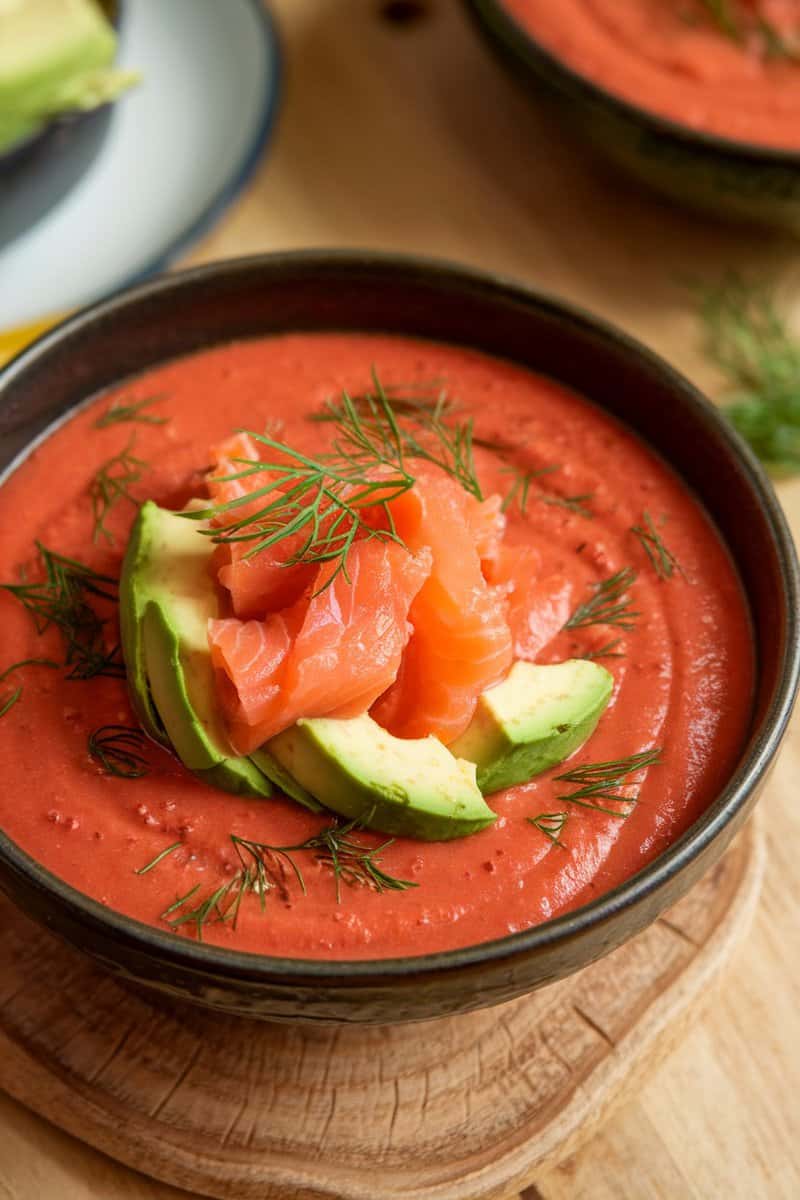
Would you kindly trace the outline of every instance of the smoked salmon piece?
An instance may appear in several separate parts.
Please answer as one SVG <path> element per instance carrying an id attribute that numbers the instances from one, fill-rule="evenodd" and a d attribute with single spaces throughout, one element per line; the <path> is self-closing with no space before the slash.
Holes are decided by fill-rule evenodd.
<path id="1" fill-rule="evenodd" d="M 287 539 L 248 558 L 249 542 L 224 543 L 216 547 L 211 568 L 216 570 L 219 582 L 229 595 L 233 614 L 241 619 L 257 618 L 267 612 L 283 609 L 293 604 L 313 583 L 315 570 L 312 564 L 300 563 L 287 565 L 285 560 L 300 547 L 302 540 L 299 536 L 295 539 Z"/>
<path id="2" fill-rule="evenodd" d="M 212 502 L 217 505 L 240 499 L 264 484 L 267 480 L 261 472 L 238 479 L 229 479 L 228 476 L 239 475 L 248 468 L 240 459 L 256 462 L 260 461 L 259 445 L 246 433 L 237 433 L 211 449 L 211 467 L 206 476 L 206 482 Z M 222 525 L 233 519 L 245 516 L 251 506 L 243 505 L 214 519 L 211 524 Z M 258 507 L 255 501 L 252 508 Z"/>
<path id="3" fill-rule="evenodd" d="M 541 576 L 539 552 L 532 546 L 502 547 L 489 571 L 489 582 L 508 594 L 508 620 L 513 641 L 514 657 L 533 662 L 563 628 L 575 606 L 573 583 L 564 575 L 556 573 Z"/>
<path id="4" fill-rule="evenodd" d="M 347 558 L 349 581 L 341 572 L 325 587 L 335 570 L 333 562 L 316 568 L 312 589 L 292 606 L 261 621 L 230 618 L 208 622 L 212 659 L 220 677 L 220 696 L 233 746 L 239 754 L 248 754 L 300 718 L 363 713 L 395 681 L 410 632 L 408 616 L 411 603 L 430 574 L 434 556 L 423 546 L 416 555 L 394 542 L 369 537 L 354 543 Z"/>
<path id="5" fill-rule="evenodd" d="M 248 716 L 265 713 L 280 705 L 280 690 L 287 658 L 303 619 L 303 613 L 296 608 L 283 613 L 274 613 L 265 621 L 226 618 L 209 621 L 209 643 L 217 677 L 217 691 L 225 714 L 232 724 L 247 723 Z"/>
<path id="6" fill-rule="evenodd" d="M 251 556 L 252 541 L 222 543 L 217 545 L 212 561 L 212 569 L 229 596 L 233 614 L 240 619 L 256 618 L 292 605 L 313 582 L 316 568 L 307 563 L 286 564 L 304 543 L 304 535 L 299 533 Z M 213 504 L 222 504 L 241 498 L 274 482 L 278 491 L 279 476 L 264 472 L 257 472 L 239 479 L 225 479 L 248 469 L 237 459 L 260 460 L 262 450 L 267 461 L 290 461 L 289 457 L 271 448 L 261 446 L 246 434 L 239 433 L 228 439 L 212 451 L 213 466 L 206 481 Z M 217 516 L 212 523 L 220 526 L 252 514 L 276 497 L 262 496 L 250 504 L 244 504 Z"/>
<path id="7" fill-rule="evenodd" d="M 484 575 L 487 579 L 500 556 L 506 525 L 506 517 L 502 510 L 502 498 L 495 494 L 481 501 L 465 493 L 467 502 L 466 511 L 468 522 L 474 538 Z"/>
<path id="8" fill-rule="evenodd" d="M 446 474 L 419 471 L 415 487 L 390 504 L 396 532 L 413 553 L 429 547 L 432 557 L 432 571 L 410 606 L 409 617 L 414 630 L 404 655 L 398 680 L 374 706 L 372 716 L 398 737 L 416 738 L 432 733 L 446 744 L 458 737 L 471 721 L 480 692 L 503 677 L 511 665 L 513 646 L 506 614 L 507 597 L 502 589 L 491 587 L 484 578 L 475 533 L 475 524 L 488 531 L 482 541 L 485 552 L 493 552 L 500 506 L 492 505 L 479 516 L 475 511 L 477 502 Z"/>

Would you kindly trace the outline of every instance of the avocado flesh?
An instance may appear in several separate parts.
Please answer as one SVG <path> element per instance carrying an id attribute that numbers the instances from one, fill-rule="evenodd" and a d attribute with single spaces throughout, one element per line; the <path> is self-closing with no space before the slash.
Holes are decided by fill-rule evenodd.
<path id="1" fill-rule="evenodd" d="M 214 547 L 193 522 L 148 502 L 143 505 L 128 544 L 120 586 L 120 621 L 130 696 L 139 721 L 149 734 L 174 750 L 185 766 L 214 786 L 239 794 L 266 797 L 273 793 L 269 780 L 249 759 L 233 756 L 217 706 L 213 670 L 207 636 L 208 619 L 218 616 L 218 598 L 208 564 Z"/>
<path id="2" fill-rule="evenodd" d="M 262 799 L 272 795 L 271 784 L 247 757 L 225 759 L 214 767 L 193 771 L 194 775 L 209 786 L 245 797 Z"/>
<path id="3" fill-rule="evenodd" d="M 594 731 L 609 702 L 613 687 L 613 676 L 602 666 L 587 660 L 569 660 L 548 666 L 516 661 L 505 681 L 482 693 L 470 726 L 450 747 L 451 752 L 476 764 L 478 786 L 485 795 L 525 782 L 567 758 L 582 745 Z"/>
<path id="4" fill-rule="evenodd" d="M 434 737 L 413 740 L 395 738 L 366 714 L 352 719 L 302 719 L 266 744 L 268 750 L 299 784 L 335 813 L 385 833 L 435 842 L 467 836 L 490 825 L 495 819 L 476 785 L 474 764 L 458 760 Z"/>
<path id="5" fill-rule="evenodd" d="M 315 813 L 324 811 L 322 804 L 295 780 L 268 749 L 264 746 L 259 748 L 250 755 L 250 760 L 270 781 L 278 790 L 304 807 Z"/>
<path id="6" fill-rule="evenodd" d="M 44 122 L 60 112 L 95 107 L 112 99 L 137 78 L 131 73 L 111 68 L 117 49 L 116 34 L 95 0 L 18 0 L 10 5 L 0 3 L 0 151 L 33 132 Z"/>

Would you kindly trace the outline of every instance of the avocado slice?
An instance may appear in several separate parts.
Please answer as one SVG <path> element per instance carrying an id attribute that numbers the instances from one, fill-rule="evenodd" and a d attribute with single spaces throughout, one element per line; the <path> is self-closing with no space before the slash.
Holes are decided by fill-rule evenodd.
<path id="1" fill-rule="evenodd" d="M 267 743 L 268 750 L 299 784 L 333 811 L 346 818 L 359 820 L 364 826 L 390 834 L 432 841 L 458 838 L 482 830 L 496 819 L 476 785 L 474 764 L 456 759 L 434 736 L 416 740 L 395 738 L 366 714 L 352 719 L 320 718 L 302 720 Z"/>
<path id="2" fill-rule="evenodd" d="M 269 797 L 272 793 L 270 781 L 247 757 L 226 758 L 214 767 L 192 772 L 196 777 L 209 786 L 235 794 L 247 797 L 261 799 Z"/>
<path id="3" fill-rule="evenodd" d="M 477 785 L 485 795 L 529 780 L 565 759 L 581 746 L 593 732 L 610 699 L 613 687 L 613 676 L 602 666 L 587 660 L 569 660 L 557 664 L 541 665 L 517 661 L 505 680 L 482 694 L 470 726 L 450 747 L 452 753 L 477 764 Z"/>
<path id="4" fill-rule="evenodd" d="M 112 63 L 117 49 L 116 33 L 95 0 L 14 0 L 0 4 L 0 152 L 32 133 L 52 117 L 65 111 L 86 110 L 108 102 L 139 79 L 137 73 L 113 69 Z"/>
<path id="5" fill-rule="evenodd" d="M 216 702 L 213 668 L 207 638 L 207 621 L 218 615 L 218 597 L 208 566 L 213 546 L 194 523 L 149 501 L 142 506 L 128 543 L 120 584 L 120 624 L 131 702 L 142 726 L 153 738 L 174 749 L 184 765 L 214 786 L 239 794 L 266 797 L 273 793 L 269 780 L 249 759 L 233 756 Z"/>
<path id="6" fill-rule="evenodd" d="M 142 506 L 129 538 L 122 566 L 119 590 L 120 601 L 119 613 L 122 647 L 125 661 L 129 695 L 138 720 L 150 737 L 168 747 L 169 741 L 153 702 L 146 670 L 143 634 L 143 618 L 149 602 L 151 585 L 151 565 L 158 552 L 157 546 L 163 510 L 149 500 Z"/>
<path id="7" fill-rule="evenodd" d="M 324 812 L 323 805 L 294 779 L 284 768 L 274 755 L 264 746 L 254 751 L 250 756 L 251 761 L 277 788 L 282 793 L 313 812 Z"/>

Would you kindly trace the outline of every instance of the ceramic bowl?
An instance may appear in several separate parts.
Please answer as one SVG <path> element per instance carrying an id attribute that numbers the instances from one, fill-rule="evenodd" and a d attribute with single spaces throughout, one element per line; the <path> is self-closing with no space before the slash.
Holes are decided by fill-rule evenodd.
<path id="1" fill-rule="evenodd" d="M 423 957 L 369 962 L 300 961 L 227 951 L 150 927 L 108 910 L 60 881 L 0 833 L 0 887 L 26 912 L 124 978 L 171 995 L 243 1015 L 282 1020 L 389 1023 L 430 1018 L 506 1001 L 578 970 L 640 932 L 683 894 L 718 859 L 754 805 L 786 727 L 796 691 L 800 664 L 798 567 L 790 534 L 770 484 L 750 452 L 710 403 L 662 360 L 626 336 L 588 315 L 502 280 L 444 264 L 369 254 L 309 252 L 268 256 L 217 263 L 139 286 L 75 315 L 27 349 L 0 374 L 0 441 L 5 474 L 14 468 L 14 458 L 78 402 L 153 365 L 218 343 L 290 330 L 356 330 L 393 332 L 458 343 L 513 360 L 584 394 L 628 425 L 677 471 L 714 518 L 739 569 L 750 605 L 758 657 L 757 695 L 752 730 L 735 773 L 698 822 L 657 860 L 613 891 L 571 914 L 496 941 Z"/>
<path id="2" fill-rule="evenodd" d="M 173 0 L 123 0 L 120 45 L 120 65 L 141 72 L 141 83 L 95 115 L 109 124 L 108 135 L 67 194 L 59 190 L 58 172 L 76 172 L 85 139 L 94 129 L 82 123 L 53 132 L 75 139 L 62 151 L 41 146 L 42 159 L 32 179 L 0 179 L 0 330 L 21 327 L 76 309 L 163 270 L 211 228 L 252 179 L 273 136 L 280 107 L 283 57 L 275 24 L 263 0 Z M 76 246 L 81 248 L 80 269 L 76 269 Z"/>
<path id="3" fill-rule="evenodd" d="M 769 148 L 703 133 L 661 117 L 616 96 L 581 75 L 551 53 L 511 16 L 501 0 L 464 0 L 483 37 L 533 96 L 551 104 L 553 114 L 603 157 L 664 196 L 714 216 L 800 233 L 800 152 Z"/>

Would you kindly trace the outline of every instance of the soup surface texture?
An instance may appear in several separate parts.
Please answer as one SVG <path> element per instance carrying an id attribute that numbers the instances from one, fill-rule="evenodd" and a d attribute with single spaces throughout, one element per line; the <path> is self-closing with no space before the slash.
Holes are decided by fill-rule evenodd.
<path id="1" fill-rule="evenodd" d="M 225 346 L 165 364 L 84 408 L 38 446 L 2 487 L 0 579 L 11 583 L 38 570 L 34 540 L 116 578 L 137 505 L 124 497 L 112 507 L 95 541 L 90 485 L 106 463 L 127 449 L 142 465 L 130 495 L 178 508 L 199 491 L 210 448 L 238 428 L 263 431 L 310 452 L 329 445 L 330 426 L 307 418 L 344 387 L 356 395 L 368 387 L 373 364 L 386 384 L 441 380 L 463 413 L 473 413 L 480 444 L 474 453 L 484 493 L 508 494 L 524 474 L 530 482 L 523 505 L 519 487 L 507 508 L 507 541 L 528 552 L 530 617 L 515 654 L 544 663 L 599 653 L 616 680 L 613 699 L 594 734 L 568 765 L 607 762 L 661 747 L 661 763 L 648 769 L 626 819 L 563 801 L 574 787 L 554 779 L 560 769 L 488 798 L 499 819 L 480 833 L 447 844 L 398 839 L 379 852 L 382 869 L 417 886 L 383 893 L 344 883 L 338 904 L 331 870 L 309 853 L 301 855 L 306 893 L 289 877 L 286 890 L 241 903 L 237 922 L 208 922 L 205 941 L 264 954 L 339 960 L 414 955 L 500 938 L 579 906 L 616 885 L 650 862 L 700 815 L 735 767 L 748 726 L 753 682 L 752 643 L 744 598 L 727 553 L 703 510 L 669 469 L 635 436 L 587 401 L 517 366 L 466 349 L 396 337 L 348 334 L 296 334 Z M 113 909 L 167 930 L 162 914 L 193 889 L 198 900 L 228 880 L 237 865 L 230 834 L 274 845 L 296 845 L 329 823 L 282 798 L 252 801 L 198 783 L 168 752 L 147 743 L 148 773 L 134 780 L 107 776 L 87 751 L 88 736 L 101 725 L 134 725 L 123 678 L 67 679 L 67 672 L 33 665 L 21 668 L 3 686 L 22 684 L 22 694 L 0 721 L 0 828 L 57 876 Z M 4 666 L 31 657 L 64 660 L 62 637 L 52 626 L 41 635 L 13 594 L 0 594 Z M 599 583 L 627 566 L 639 573 L 630 590 L 633 627 L 593 625 L 564 630 L 565 622 Z M 660 578 L 634 528 L 646 529 L 649 518 L 681 567 Z M 152 398 L 145 412 L 165 423 L 97 423 L 112 405 Z M 570 814 L 556 843 L 530 819 L 565 811 Z M 175 842 L 181 845 L 145 874 L 136 873 Z M 380 847 L 386 837 L 362 833 L 364 843 Z M 189 923 L 174 936 L 194 936 Z"/>
<path id="2" fill-rule="evenodd" d="M 756 0 L 755 5 L 737 2 L 718 6 L 741 17 L 741 36 L 732 36 L 715 24 L 702 0 L 502 0 L 506 9 L 541 45 L 581 75 L 635 105 L 696 130 L 739 141 L 788 150 L 800 149 L 800 60 L 797 50 L 800 33 L 800 0 Z M 786 52 L 777 52 L 778 43 L 786 46 Z M 763 33 L 766 21 L 771 34 Z"/>

